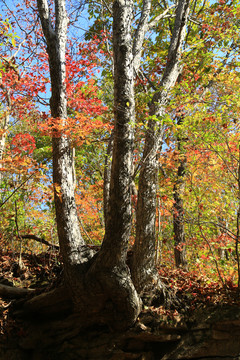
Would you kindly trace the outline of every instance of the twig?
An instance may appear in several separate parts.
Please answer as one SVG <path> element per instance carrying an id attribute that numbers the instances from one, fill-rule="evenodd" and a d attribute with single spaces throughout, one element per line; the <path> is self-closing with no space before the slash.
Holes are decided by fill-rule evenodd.
<path id="1" fill-rule="evenodd" d="M 212 247 L 209 241 L 204 234 L 202 230 L 202 228 L 200 224 L 199 214 L 198 217 L 198 222 L 200 233 L 203 239 L 204 239 L 208 246 L 214 261 L 218 275 L 223 287 L 227 289 L 226 285 L 223 279 L 219 269 L 218 263 L 214 255 Z"/>
<path id="2" fill-rule="evenodd" d="M 23 182 L 15 189 L 13 191 L 7 198 L 7 199 L 0 204 L 0 208 L 4 206 L 9 199 L 25 184 L 29 179 L 30 181 L 31 176 L 32 178 L 33 176 L 35 173 L 35 172 L 33 173 Z"/>
<path id="3" fill-rule="evenodd" d="M 19 259 L 18 264 L 20 269 L 23 269 L 24 267 L 24 265 L 22 261 L 22 246 L 23 240 L 19 232 L 18 221 L 17 201 L 15 199 L 14 205 L 15 203 L 15 220 L 17 235 L 20 239 L 20 244 Z"/>
<path id="4" fill-rule="evenodd" d="M 80 216 L 79 214 L 78 219 L 80 224 L 83 230 L 89 241 L 93 244 L 94 243 L 92 239 L 91 239 L 84 226 L 80 217 Z"/>

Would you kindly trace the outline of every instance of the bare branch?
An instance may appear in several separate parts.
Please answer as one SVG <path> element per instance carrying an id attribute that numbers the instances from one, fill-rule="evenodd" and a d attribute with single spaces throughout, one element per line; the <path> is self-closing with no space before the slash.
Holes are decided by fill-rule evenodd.
<path id="1" fill-rule="evenodd" d="M 10 61 L 17 56 L 18 52 L 20 51 L 21 47 L 24 43 L 26 40 L 25 38 L 18 46 L 18 47 L 14 54 L 9 57 L 8 60 L 9 61 Z"/>
<path id="2" fill-rule="evenodd" d="M 162 13 L 155 17 L 148 25 L 148 30 L 149 30 L 156 26 L 159 21 L 165 18 L 170 17 L 170 13 L 169 15 L 170 10 L 171 10 L 176 7 L 176 4 L 173 4 Z"/>
<path id="3" fill-rule="evenodd" d="M 4 206 L 7 201 L 23 186 L 29 179 L 30 181 L 31 176 L 32 178 L 33 176 L 35 173 L 35 172 L 33 173 L 24 181 L 15 189 L 14 190 L 7 198 L 7 199 L 0 204 L 0 208 Z"/>
<path id="4" fill-rule="evenodd" d="M 166 9 L 165 11 L 156 17 L 150 22 L 148 22 L 149 16 L 150 16 L 151 6 L 151 0 L 144 0 L 143 4 L 143 8 L 141 12 L 141 16 L 136 30 L 134 35 L 133 46 L 134 68 L 137 74 L 140 65 L 141 55 L 142 55 L 143 43 L 147 31 L 148 31 L 156 25 L 162 19 L 167 17 L 170 10 L 176 6 L 175 4 Z"/>
<path id="5" fill-rule="evenodd" d="M 46 245 L 55 250 L 59 250 L 59 246 L 57 245 L 52 244 L 48 242 L 48 241 L 43 238 L 41 238 L 35 235 L 31 234 L 26 234 L 28 235 L 21 235 L 21 238 L 24 239 L 34 240 L 45 245 Z"/>
<path id="6" fill-rule="evenodd" d="M 103 3 L 111 15 L 114 13 L 112 11 L 105 0 L 102 0 Z"/>
<path id="7" fill-rule="evenodd" d="M 147 73 L 144 73 L 140 68 L 139 70 L 139 75 L 143 78 L 145 78 L 148 82 L 151 88 L 155 91 L 156 91 L 158 90 L 154 84 L 146 74 Z"/>
<path id="8" fill-rule="evenodd" d="M 149 27 L 148 24 L 148 19 L 150 14 L 151 6 L 151 0 L 144 0 L 143 3 L 143 7 L 138 25 L 134 35 L 133 46 L 133 47 L 134 68 L 137 73 L 140 65 L 141 56 L 142 52 L 142 47 L 146 32 L 147 32 Z"/>
<path id="9" fill-rule="evenodd" d="M 86 236 L 90 242 L 91 243 L 93 244 L 94 243 L 92 239 L 91 239 L 84 226 L 80 216 L 78 216 L 78 219 L 82 229 Z"/>
<path id="10" fill-rule="evenodd" d="M 48 41 L 52 38 L 55 37 L 55 32 L 52 26 L 50 14 L 50 11 L 48 5 L 47 0 L 37 0 L 37 4 L 40 17 L 44 34 L 47 41 Z"/>
<path id="11" fill-rule="evenodd" d="M 202 25 L 200 21 L 195 20 L 191 15 L 189 18 L 189 21 L 199 26 L 201 26 Z"/>

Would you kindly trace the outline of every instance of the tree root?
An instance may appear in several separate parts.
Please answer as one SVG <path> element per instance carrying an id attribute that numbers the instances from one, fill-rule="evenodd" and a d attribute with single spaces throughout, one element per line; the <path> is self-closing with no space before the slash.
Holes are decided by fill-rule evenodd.
<path id="1" fill-rule="evenodd" d="M 0 296 L 4 298 L 11 299 L 17 299 L 25 297 L 31 293 L 32 293 L 36 290 L 32 289 L 22 288 L 14 287 L 2 284 L 0 284 Z"/>

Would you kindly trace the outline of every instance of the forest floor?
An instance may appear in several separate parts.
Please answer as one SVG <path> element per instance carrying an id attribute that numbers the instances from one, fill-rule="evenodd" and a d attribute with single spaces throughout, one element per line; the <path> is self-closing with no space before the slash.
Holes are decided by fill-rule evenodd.
<path id="1" fill-rule="evenodd" d="M 238 288 L 230 282 L 224 285 L 219 281 L 214 281 L 198 273 L 188 272 L 181 269 L 170 269 L 165 266 L 159 269 L 160 278 L 171 291 L 174 299 L 177 299 L 173 306 L 167 307 L 159 303 L 159 299 L 153 297 L 151 306 L 144 306 L 143 311 L 150 311 L 161 316 L 162 320 L 179 322 L 181 318 L 191 314 L 194 310 L 205 307 L 220 305 L 235 305 L 240 306 L 240 300 Z M 62 282 L 63 274 L 62 264 L 59 258 L 58 252 L 44 252 L 37 255 L 33 253 L 23 253 L 20 258 L 19 253 L 0 250 L 0 284 L 22 288 L 30 288 L 35 290 L 34 295 L 51 290 L 57 286 Z M 9 310 L 14 300 L 4 298 L 0 296 L 0 334 L 8 333 L 14 322 L 9 315 Z"/>
<path id="2" fill-rule="evenodd" d="M 170 269 L 165 266 L 158 270 L 162 280 L 171 291 L 173 299 L 177 299 L 172 306 L 167 307 L 160 304 L 158 298 L 153 297 L 150 305 L 144 306 L 140 319 L 140 325 L 141 331 L 150 330 L 144 321 L 141 324 L 141 319 L 154 318 L 159 322 L 164 323 L 176 328 L 185 325 L 194 313 L 214 308 L 220 308 L 225 306 L 240 308 L 240 302 L 239 293 L 237 287 L 230 283 L 222 285 L 220 281 L 217 282 L 205 277 L 200 274 L 187 272 L 181 269 Z M 7 285 L 11 287 L 34 289 L 34 295 L 54 289 L 62 283 L 63 275 L 63 268 L 57 252 L 46 252 L 36 255 L 32 253 L 23 253 L 19 260 L 19 254 L 8 251 L 0 250 L 0 285 Z M 20 337 L 24 335 L 24 326 L 12 315 L 12 309 L 19 300 L 12 299 L 0 296 L 0 336 L 3 338 L 10 338 L 13 333 L 15 337 Z"/>
<path id="3" fill-rule="evenodd" d="M 0 250 L 0 284 L 18 288 L 33 289 L 34 296 L 44 292 L 49 291 L 57 286 L 62 280 L 62 266 L 57 252 L 44 252 L 37 255 L 30 252 L 21 254 L 14 252 Z M 11 315 L 11 309 L 19 299 L 12 299 L 7 296 L 0 296 L 0 335 L 5 335 L 10 333 L 15 326 L 15 322 Z"/>

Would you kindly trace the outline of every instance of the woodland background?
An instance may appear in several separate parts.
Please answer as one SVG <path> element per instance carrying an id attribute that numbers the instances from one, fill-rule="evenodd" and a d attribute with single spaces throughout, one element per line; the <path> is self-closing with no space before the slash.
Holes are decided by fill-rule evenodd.
<path id="1" fill-rule="evenodd" d="M 0 306 L 1 316 L 0 359 L 16 358 L 13 349 L 24 359 L 67 359 L 160 359 L 177 359 L 233 357 L 239 355 L 240 314 L 239 309 L 240 267 L 239 249 L 240 229 L 240 152 L 239 111 L 240 107 L 239 46 L 240 7 L 238 1 L 204 1 L 195 0 L 163 1 L 103 0 L 97 2 L 26 0 L 21 4 L 3 0 L 0 4 L 0 262 Z"/>
<path id="2" fill-rule="evenodd" d="M 60 131 L 70 136 L 74 153 L 75 167 L 76 199 L 79 221 L 83 236 L 88 244 L 100 245 L 104 235 L 104 220 L 103 183 L 111 154 L 109 148 L 113 126 L 113 89 L 111 29 L 111 15 L 109 2 L 83 4 L 69 3 L 70 25 L 66 57 L 67 77 L 68 119 L 64 128 L 52 121 L 48 108 L 50 84 L 47 59 L 34 5 L 27 0 L 23 5 L 1 1 L 1 43 L 0 57 L 1 75 L 0 94 L 1 98 L 0 159 L 0 239 L 2 249 L 11 251 L 19 256 L 27 252 L 39 253 L 46 250 L 43 239 L 54 245 L 58 245 L 54 209 L 51 156 L 51 132 Z M 187 38 L 182 57 L 183 71 L 171 95 L 164 118 L 164 138 L 157 157 L 159 165 L 156 216 L 156 264 L 169 269 L 181 266 L 190 272 L 200 274 L 208 281 L 216 281 L 233 286 L 239 285 L 240 178 L 239 111 L 239 6 L 236 1 L 219 1 L 210 2 L 194 2 L 194 18 L 190 18 Z M 139 172 L 143 150 L 143 140 L 147 127 L 149 97 L 156 91 L 164 68 L 172 22 L 170 14 L 151 29 L 145 41 L 140 73 L 136 76 L 135 92 L 136 102 L 136 118 L 134 150 L 134 190 L 132 196 L 133 225 L 129 248 L 133 245 L 135 234 L 134 226 Z M 164 7 L 163 1 L 160 6 L 154 5 L 153 20 Z M 176 218 L 180 218 L 181 230 L 175 228 Z M 134 18 L 137 24 L 138 18 L 137 12 Z M 179 252 L 184 259 L 178 259 Z"/>

